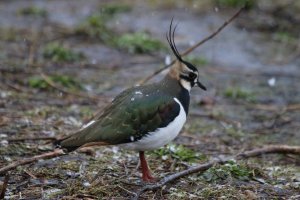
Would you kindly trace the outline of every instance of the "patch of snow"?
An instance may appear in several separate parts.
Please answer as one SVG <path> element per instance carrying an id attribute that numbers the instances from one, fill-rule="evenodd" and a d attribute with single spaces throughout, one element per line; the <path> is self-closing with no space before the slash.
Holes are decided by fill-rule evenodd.
<path id="1" fill-rule="evenodd" d="M 141 95 L 144 94 L 140 91 L 135 91 L 135 94 Z"/>
<path id="2" fill-rule="evenodd" d="M 167 65 L 171 64 L 171 56 L 169 55 L 168 54 L 165 58 L 165 65 Z"/>
<path id="3" fill-rule="evenodd" d="M 268 80 L 268 85 L 271 87 L 275 86 L 276 82 L 276 78 L 274 77 L 272 77 L 272 78 Z"/>
<path id="4" fill-rule="evenodd" d="M 89 187 L 91 184 L 88 182 L 84 182 L 83 185 L 85 187 Z"/>

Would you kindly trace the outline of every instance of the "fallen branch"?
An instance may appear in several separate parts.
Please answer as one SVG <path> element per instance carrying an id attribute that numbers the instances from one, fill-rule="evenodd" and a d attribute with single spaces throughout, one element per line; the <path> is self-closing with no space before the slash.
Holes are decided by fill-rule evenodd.
<path id="1" fill-rule="evenodd" d="M 50 137 L 47 136 L 43 137 L 32 137 L 16 138 L 8 138 L 7 141 L 10 142 L 17 142 L 29 140 L 35 141 L 40 140 L 57 140 L 57 138 L 55 137 Z"/>
<path id="2" fill-rule="evenodd" d="M 0 190 L 1 188 L 0 192 L 1 190 L 0 195 L 0 199 L 4 199 L 6 190 L 7 188 L 8 183 L 9 179 L 9 174 L 5 174 L 4 180 L 3 181 L 1 186 L 0 184 Z"/>
<path id="3" fill-rule="evenodd" d="M 219 33 L 228 25 L 236 18 L 240 15 L 241 12 L 245 9 L 246 5 L 245 5 L 236 12 L 232 17 L 227 20 L 215 31 L 211 34 L 200 41 L 196 44 L 191 47 L 182 53 L 181 56 L 185 56 L 187 55 L 195 49 L 197 48 L 206 42 L 214 37 Z M 139 85 L 141 85 L 145 83 L 151 79 L 155 76 L 163 71 L 169 67 L 176 62 L 175 61 L 174 59 L 170 64 L 163 67 L 164 68 L 159 69 L 149 76 L 145 78 L 138 82 Z"/>
<path id="4" fill-rule="evenodd" d="M 275 145 L 271 145 L 265 147 L 252 150 L 237 154 L 236 156 L 229 158 L 221 160 L 211 161 L 207 163 L 196 166 L 168 176 L 162 179 L 162 180 L 155 184 L 147 185 L 141 188 L 132 199 L 135 200 L 139 199 L 140 196 L 145 192 L 151 190 L 155 190 L 160 188 L 168 183 L 169 183 L 175 180 L 191 174 L 196 173 L 203 172 L 215 165 L 218 164 L 223 164 L 233 159 L 240 160 L 259 156 L 265 154 L 275 154 L 273 153 L 282 154 L 296 154 L 300 155 L 300 146 Z"/>
<path id="5" fill-rule="evenodd" d="M 300 156 L 300 146 L 296 146 L 280 145 L 271 145 L 261 148 L 252 150 L 237 154 L 236 157 L 237 160 L 253 157 L 256 157 L 265 154 L 299 154 Z"/>
<path id="6" fill-rule="evenodd" d="M 65 154 L 62 149 L 55 149 L 54 151 L 50 152 L 35 156 L 28 158 L 26 158 L 22 160 L 18 160 L 4 167 L 0 168 L 0 174 L 3 174 L 18 167 L 19 166 L 32 163 L 37 161 L 41 159 L 47 159 L 60 156 Z"/>
<path id="7" fill-rule="evenodd" d="M 295 111 L 300 110 L 300 104 L 298 103 L 296 104 L 290 104 L 285 106 L 281 106 L 266 104 L 257 104 L 251 105 L 250 103 L 249 107 L 256 109 L 268 111 L 272 111 L 276 112 L 284 110 L 285 111 Z"/>

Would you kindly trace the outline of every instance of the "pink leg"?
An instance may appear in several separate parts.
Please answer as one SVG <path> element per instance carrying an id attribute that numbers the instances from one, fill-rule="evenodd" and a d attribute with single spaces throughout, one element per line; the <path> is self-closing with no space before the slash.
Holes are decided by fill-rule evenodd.
<path id="1" fill-rule="evenodd" d="M 142 171 L 142 177 L 143 181 L 148 182 L 154 182 L 155 180 L 156 179 L 152 176 L 146 160 L 145 158 L 144 151 L 140 151 L 139 154 L 140 160 Z"/>

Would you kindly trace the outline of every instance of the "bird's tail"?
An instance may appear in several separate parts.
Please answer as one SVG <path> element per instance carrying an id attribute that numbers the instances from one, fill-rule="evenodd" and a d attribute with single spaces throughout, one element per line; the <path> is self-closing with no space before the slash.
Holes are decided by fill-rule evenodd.
<path id="1" fill-rule="evenodd" d="M 62 149 L 67 152 L 71 152 L 75 150 L 81 146 L 74 146 L 76 145 L 72 146 L 68 146 L 62 145 L 63 141 L 64 141 L 70 137 L 69 135 L 68 137 L 67 137 L 60 139 L 59 139 L 55 141 L 54 142 L 53 144 L 55 148 Z"/>

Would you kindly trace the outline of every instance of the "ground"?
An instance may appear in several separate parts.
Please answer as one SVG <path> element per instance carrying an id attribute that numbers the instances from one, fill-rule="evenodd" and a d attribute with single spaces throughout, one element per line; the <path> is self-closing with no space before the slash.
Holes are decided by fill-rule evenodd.
<path id="1" fill-rule="evenodd" d="M 14 161 L 51 151 L 53 138 L 59 138 L 70 134 L 79 128 L 121 91 L 136 84 L 164 65 L 165 61 L 170 59 L 171 53 L 167 46 L 165 35 L 172 18 L 178 25 L 175 40 L 179 50 L 183 51 L 214 31 L 237 10 L 241 1 L 226 0 L 204 1 L 132 1 L 72 1 L 63 0 L 41 1 L 36 0 L 20 1 L 13 0 L 0 2 L 0 168 Z M 299 43 L 300 6 L 298 1 L 265 1 L 254 1 L 237 19 L 218 35 L 185 57 L 198 67 L 201 81 L 208 89 L 207 93 L 195 87 L 191 93 L 190 113 L 183 130 L 173 143 L 161 149 L 146 153 L 153 173 L 160 179 L 168 175 L 211 160 L 226 158 L 240 152 L 271 144 L 299 145 L 300 96 Z M 144 184 L 140 181 L 140 172 L 137 168 L 138 156 L 136 152 L 122 150 L 115 147 L 99 147 L 85 153 L 75 152 L 60 157 L 18 167 L 10 172 L 5 199 L 128 199 Z M 240 161 L 233 160 L 225 165 L 217 165 L 203 173 L 191 175 L 171 183 L 159 190 L 149 191 L 142 195 L 141 199 L 300 199 L 300 157 L 295 155 L 267 155 Z M 159 80 L 164 74 L 155 77 L 149 82 Z M 4 181 L 4 176 L 0 176 L 0 181 Z"/>

